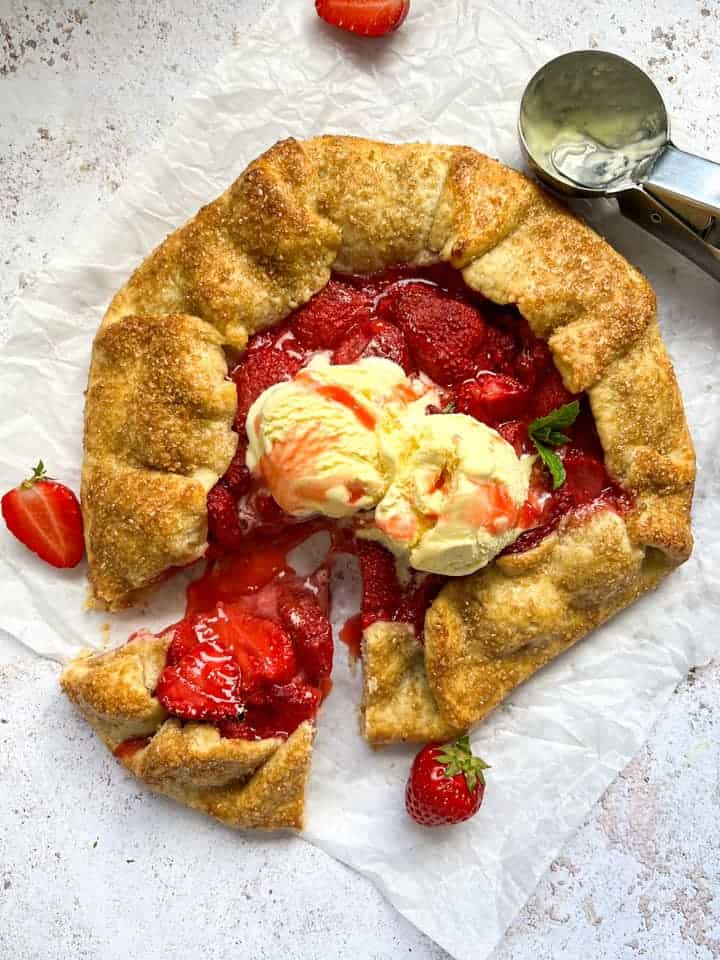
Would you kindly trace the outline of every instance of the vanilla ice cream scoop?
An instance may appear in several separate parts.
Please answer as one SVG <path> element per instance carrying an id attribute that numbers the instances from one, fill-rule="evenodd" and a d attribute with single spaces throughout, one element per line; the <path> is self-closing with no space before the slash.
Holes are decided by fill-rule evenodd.
<path id="1" fill-rule="evenodd" d="M 378 444 L 378 429 L 382 420 L 400 410 L 420 395 L 426 394 L 425 406 L 433 401 L 435 394 L 419 381 L 409 379 L 399 365 L 384 358 L 365 358 L 348 365 L 331 365 L 320 356 L 291 380 L 274 385 L 260 395 L 249 410 L 246 425 L 249 440 L 247 463 L 251 470 L 262 475 L 274 498 L 287 513 L 297 516 L 319 513 L 338 518 L 374 507 L 387 490 L 391 478 Z"/>
<path id="2" fill-rule="evenodd" d="M 523 532 L 519 524 L 519 513 L 528 496 L 532 456 L 518 458 L 513 448 L 495 430 L 464 414 L 418 415 L 416 407 L 410 404 L 405 415 L 403 429 L 380 437 L 380 449 L 393 479 L 375 509 L 375 529 L 364 534 L 377 538 L 416 569 L 453 576 L 468 574 L 484 566 Z"/>
<path id="3" fill-rule="evenodd" d="M 428 406 L 442 407 L 442 389 L 419 378 L 408 377 L 400 366 L 384 358 L 365 358 L 348 365 L 331 365 L 321 355 L 292 379 L 264 390 L 249 410 L 246 425 L 249 442 L 246 462 L 252 471 L 261 475 L 275 499 L 289 515 L 306 516 L 317 513 L 340 519 L 366 510 L 356 534 L 381 541 L 399 558 L 420 570 L 448 575 L 463 575 L 481 568 L 522 533 L 518 517 L 528 495 L 532 457 L 517 457 L 513 448 L 494 430 L 465 414 L 428 414 Z"/>

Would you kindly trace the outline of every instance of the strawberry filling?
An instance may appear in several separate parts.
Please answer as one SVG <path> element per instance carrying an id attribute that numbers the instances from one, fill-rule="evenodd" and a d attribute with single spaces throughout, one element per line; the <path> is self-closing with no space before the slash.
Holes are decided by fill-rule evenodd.
<path id="1" fill-rule="evenodd" d="M 558 487 L 539 457 L 533 469 L 529 497 L 519 520 L 526 531 L 503 552 L 513 555 L 536 546 L 562 522 L 595 509 L 625 510 L 631 499 L 609 476 L 586 395 L 572 395 L 563 384 L 546 343 L 535 336 L 515 306 L 497 306 L 466 287 L 459 273 L 444 265 L 430 268 L 398 268 L 368 277 L 338 276 L 278 328 L 255 335 L 230 375 L 237 387 L 238 405 L 235 428 L 239 436 L 238 450 L 225 474 L 208 495 L 209 545 L 207 571 L 189 587 L 186 617 L 174 626 L 166 665 L 155 692 L 168 711 L 181 719 L 214 721 L 224 736 L 256 739 L 271 736 L 287 737 L 302 721 L 313 718 L 330 686 L 333 644 L 328 615 L 328 565 L 333 554 L 348 552 L 357 555 L 363 583 L 361 612 L 340 635 L 357 653 L 362 629 L 379 620 L 411 624 L 421 639 L 426 611 L 446 578 L 417 572 L 401 583 L 392 556 L 376 542 L 355 538 L 351 530 L 325 517 L 303 521 L 287 515 L 247 468 L 245 423 L 250 406 L 267 387 L 292 378 L 320 351 L 327 351 L 335 364 L 347 364 L 364 357 L 383 357 L 398 363 L 408 373 L 422 373 L 444 388 L 443 408 L 428 413 L 463 412 L 496 429 L 520 454 L 537 453 L 528 429 L 533 421 L 577 399 L 581 412 L 566 430 L 568 441 L 556 449 L 566 476 Z M 292 549 L 318 530 L 329 530 L 333 545 L 328 560 L 305 581 L 294 574 L 286 558 Z M 126 748 L 141 749 L 140 740 Z"/>
<path id="2" fill-rule="evenodd" d="M 252 739 L 289 736 L 303 720 L 313 718 L 328 688 L 333 656 L 332 632 L 328 619 L 327 569 L 323 567 L 304 580 L 293 574 L 285 563 L 269 563 L 263 550 L 211 561 L 204 576 L 190 586 L 187 616 L 166 631 L 172 634 L 164 669 L 154 692 L 169 713 L 184 720 L 204 720 L 216 722 L 224 736 Z"/>

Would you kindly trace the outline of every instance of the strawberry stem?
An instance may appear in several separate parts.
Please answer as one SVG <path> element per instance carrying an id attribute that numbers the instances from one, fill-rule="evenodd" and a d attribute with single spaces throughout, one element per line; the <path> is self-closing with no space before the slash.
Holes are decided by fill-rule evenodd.
<path id="1" fill-rule="evenodd" d="M 472 793 L 479 784 L 485 785 L 483 770 L 491 768 L 481 758 L 473 756 L 468 735 L 464 735 L 453 742 L 442 746 L 442 752 L 437 756 L 437 760 L 444 768 L 445 776 L 449 778 L 461 773 L 464 775 L 468 789 Z"/>
<path id="2" fill-rule="evenodd" d="M 37 482 L 45 477 L 45 467 L 43 461 L 39 460 L 37 464 L 33 469 L 33 472 L 31 476 L 22 482 L 21 487 L 24 489 L 29 489 Z"/>

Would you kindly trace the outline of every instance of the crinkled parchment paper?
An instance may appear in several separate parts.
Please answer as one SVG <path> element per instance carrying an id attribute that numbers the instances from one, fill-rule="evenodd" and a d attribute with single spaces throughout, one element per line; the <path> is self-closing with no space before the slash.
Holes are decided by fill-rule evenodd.
<path id="1" fill-rule="evenodd" d="M 638 748 L 669 694 L 689 668 L 718 652 L 718 585 L 720 581 L 720 490 L 714 458 L 720 442 L 717 360 L 720 337 L 720 286 L 620 218 L 609 205 L 592 211 L 594 223 L 647 272 L 659 293 L 662 326 L 680 377 L 699 454 L 700 478 L 695 507 L 696 550 L 693 559 L 659 588 L 579 644 L 517 692 L 473 737 L 477 750 L 493 765 L 481 815 L 458 829 L 427 831 L 414 827 L 403 811 L 403 788 L 412 750 L 398 747 L 372 753 L 357 734 L 354 707 L 359 698 L 360 678 L 346 667 L 343 647 L 336 658 L 334 691 L 322 711 L 309 802 L 307 839 L 371 878 L 401 912 L 458 958 L 477 960 L 490 952 L 565 838 Z M 470 0 L 417 0 L 405 28 L 375 44 L 339 34 L 318 21 L 307 0 L 282 0 L 273 12 L 272 28 L 257 31 L 215 68 L 189 103 L 180 121 L 102 211 L 88 222 L 75 249 L 60 256 L 14 305 L 1 368 L 0 489 L 13 485 L 41 455 L 54 473 L 78 488 L 83 394 L 92 335 L 113 292 L 165 234 L 225 188 L 251 159 L 282 137 L 334 132 L 400 140 L 427 140 L 467 143 L 518 166 L 515 126 L 519 96 L 527 79 L 552 52 L 493 9 Z M 102 618 L 83 612 L 84 570 L 56 572 L 42 565 L 8 536 L 1 537 L 0 625 L 38 654 L 63 659 L 82 645 L 100 645 Z M 140 623 L 158 627 L 174 619 L 182 603 L 181 582 L 162 590 L 146 609 L 114 618 L 111 640 L 119 642 Z"/>

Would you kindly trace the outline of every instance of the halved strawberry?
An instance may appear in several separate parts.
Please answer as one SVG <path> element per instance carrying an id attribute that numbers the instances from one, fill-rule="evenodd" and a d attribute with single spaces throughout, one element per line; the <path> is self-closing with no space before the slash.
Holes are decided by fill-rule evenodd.
<path id="1" fill-rule="evenodd" d="M 239 695 L 240 670 L 231 653 L 214 639 L 195 644 L 174 664 L 165 667 L 156 686 L 155 695 L 169 713 L 187 720 L 216 720 L 228 717 L 238 717 L 243 705 Z"/>
<path id="2" fill-rule="evenodd" d="M 554 410 L 579 398 L 565 388 L 559 372 L 553 365 L 545 374 L 534 395 L 533 402 L 533 416 L 537 418 L 545 416 Z"/>
<path id="3" fill-rule="evenodd" d="M 422 643 L 424 638 L 424 630 L 425 614 L 444 583 L 444 578 L 434 574 L 414 574 L 411 584 L 404 590 L 394 616 L 394 621 L 411 624 L 414 628 L 417 639 Z"/>
<path id="4" fill-rule="evenodd" d="M 244 496 L 250 489 L 252 481 L 250 471 L 246 464 L 247 444 L 242 436 L 232 460 L 221 480 L 223 485 L 236 497 Z"/>
<path id="5" fill-rule="evenodd" d="M 534 387 L 538 380 L 548 371 L 553 369 L 552 355 L 547 344 L 538 338 L 526 343 L 514 359 L 512 372 L 522 383 L 530 387 Z"/>
<path id="6" fill-rule="evenodd" d="M 479 311 L 470 304 L 458 300 L 429 284 L 418 282 L 404 282 L 389 290 L 377 306 L 380 318 L 398 325 L 404 334 L 414 360 L 421 369 L 437 383 L 447 386 L 454 385 L 473 376 L 476 369 L 475 356 L 485 339 L 486 325 Z"/>
<path id="7" fill-rule="evenodd" d="M 364 629 L 377 620 L 392 620 L 399 601 L 401 592 L 398 580 L 394 558 L 384 547 L 374 541 L 358 540 L 356 548 L 360 566 L 362 581 L 362 624 Z"/>
<path id="8" fill-rule="evenodd" d="M 245 532 L 239 521 L 237 500 L 222 482 L 218 482 L 209 492 L 207 496 L 208 528 L 210 539 L 220 544 L 227 550 L 236 549 L 242 545 Z"/>
<path id="9" fill-rule="evenodd" d="M 330 675 L 333 661 L 333 643 L 332 630 L 327 617 L 314 597 L 308 593 L 298 593 L 284 598 L 280 601 L 279 610 L 280 621 L 284 630 L 291 637 L 296 653 L 308 679 L 312 684 L 317 685 L 321 679 Z"/>
<path id="10" fill-rule="evenodd" d="M 302 349 L 291 349 L 292 345 L 287 339 L 293 335 L 285 333 L 284 337 L 276 337 L 270 343 L 250 349 L 237 367 L 232 371 L 231 376 L 237 386 L 238 406 L 235 419 L 235 428 L 242 437 L 244 435 L 247 415 L 252 404 L 263 391 L 276 383 L 291 379 L 307 363 L 308 355 Z M 295 340 L 295 346 L 299 348 L 299 344 Z"/>
<path id="11" fill-rule="evenodd" d="M 391 360 L 401 366 L 408 375 L 414 371 L 407 342 L 401 330 L 393 324 L 375 319 L 357 328 L 342 342 L 333 355 L 332 362 L 336 364 L 348 364 L 365 357 L 378 357 Z"/>
<path id="12" fill-rule="evenodd" d="M 244 717 L 240 721 L 227 720 L 219 724 L 221 735 L 230 738 L 257 740 L 276 736 L 285 739 L 303 722 L 314 718 L 322 700 L 322 691 L 297 677 L 287 684 L 274 686 L 253 697 L 247 705 Z"/>
<path id="13" fill-rule="evenodd" d="M 241 670 L 240 687 L 245 695 L 265 684 L 282 684 L 287 682 L 297 673 L 297 662 L 291 640 L 282 628 L 272 620 L 256 617 L 245 612 L 241 607 L 220 602 L 214 612 L 196 619 L 194 629 L 199 636 L 209 635 L 232 655 L 233 660 Z"/>
<path id="14" fill-rule="evenodd" d="M 514 420 L 528 413 L 530 390 L 513 377 L 504 374 L 480 373 L 476 380 L 464 383 L 457 389 L 455 403 L 456 412 L 468 414 L 483 422 L 493 426 L 508 420 Z"/>
<path id="15" fill-rule="evenodd" d="M 497 425 L 497 430 L 504 439 L 513 446 L 517 455 L 520 456 L 524 454 L 536 452 L 534 446 L 529 439 L 527 424 L 519 420 L 510 420 Z"/>
<path id="16" fill-rule="evenodd" d="M 1 505 L 2 515 L 9 530 L 17 539 L 44 561 L 58 568 L 67 568 L 76 566 L 82 558 L 84 551 L 82 515 L 77 497 L 67 486 L 46 476 L 43 462 L 39 461 L 31 476 L 2 497 Z"/>
<path id="17" fill-rule="evenodd" d="M 506 372 L 510 371 L 518 351 L 518 347 L 515 335 L 510 331 L 488 324 L 485 338 L 475 357 L 476 371 Z"/>
<path id="18" fill-rule="evenodd" d="M 400 26 L 406 17 L 410 7 L 410 0 L 315 0 L 316 11 L 321 18 L 332 25 L 363 36 L 376 37 L 384 35 Z"/>
<path id="19" fill-rule="evenodd" d="M 335 280 L 331 281 L 305 305 L 297 310 L 293 316 L 292 323 L 293 332 L 302 346 L 314 350 L 334 349 L 339 346 L 354 327 L 369 320 L 372 316 L 373 300 L 365 291 Z"/>
<path id="20" fill-rule="evenodd" d="M 172 632 L 172 638 L 166 656 L 166 665 L 175 665 L 196 645 L 200 642 L 200 638 L 195 631 L 193 618 L 186 617 L 161 632 L 165 635 Z"/>
<path id="21" fill-rule="evenodd" d="M 612 481 L 607 473 L 604 463 L 591 455 L 582 452 L 568 451 L 563 458 L 563 462 L 566 472 L 565 491 L 572 499 L 574 505 L 579 506 L 593 502 L 612 486 Z"/>

